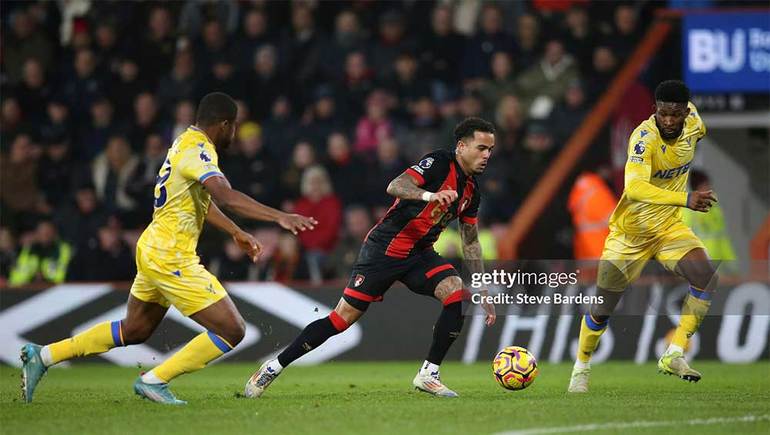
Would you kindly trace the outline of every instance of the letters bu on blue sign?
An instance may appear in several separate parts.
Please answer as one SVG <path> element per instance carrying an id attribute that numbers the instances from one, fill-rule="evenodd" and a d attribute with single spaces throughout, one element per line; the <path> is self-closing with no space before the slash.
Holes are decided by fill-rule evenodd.
<path id="1" fill-rule="evenodd" d="M 693 92 L 770 92 L 770 19 L 766 12 L 742 12 L 740 13 L 715 13 L 693 14 L 685 16 L 683 31 L 683 64 L 685 81 Z"/>

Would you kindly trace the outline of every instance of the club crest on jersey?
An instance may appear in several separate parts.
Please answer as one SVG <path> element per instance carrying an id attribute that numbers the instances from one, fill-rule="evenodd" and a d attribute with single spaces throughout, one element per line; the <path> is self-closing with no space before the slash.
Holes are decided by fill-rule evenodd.
<path id="1" fill-rule="evenodd" d="M 205 162 L 211 162 L 211 158 L 207 153 L 205 150 L 203 152 L 202 150 L 199 156 L 200 159 Z"/>
<path id="2" fill-rule="evenodd" d="M 634 151 L 635 153 L 640 155 L 644 153 L 645 150 L 644 143 L 643 141 L 638 141 L 634 146 Z"/>
<path id="3" fill-rule="evenodd" d="M 425 169 L 429 169 L 432 165 L 434 162 L 434 158 L 430 157 L 429 157 L 420 161 L 418 165 L 421 168 Z"/>
<path id="4" fill-rule="evenodd" d="M 361 274 L 357 274 L 354 279 L 354 287 L 358 287 L 359 286 L 364 282 L 365 278 L 365 276 Z"/>

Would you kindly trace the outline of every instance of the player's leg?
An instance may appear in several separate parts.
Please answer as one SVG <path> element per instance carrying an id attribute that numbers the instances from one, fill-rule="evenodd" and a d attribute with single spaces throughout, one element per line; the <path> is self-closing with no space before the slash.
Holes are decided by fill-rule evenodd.
<path id="1" fill-rule="evenodd" d="M 338 303 L 334 310 L 326 317 L 317 320 L 307 325 L 303 330 L 276 358 L 266 361 L 247 381 L 244 392 L 245 396 L 251 398 L 259 398 L 271 383 L 275 380 L 285 367 L 304 355 L 320 346 L 330 338 L 343 332 L 359 319 L 365 312 L 368 302 L 361 302 L 354 306 L 343 297 Z"/>
<path id="2" fill-rule="evenodd" d="M 413 381 L 414 388 L 428 393 L 443 397 L 458 397 L 457 393 L 449 389 L 441 382 L 440 371 L 440 366 L 453 343 L 461 333 L 464 321 L 464 315 L 462 309 L 462 301 L 468 299 L 469 295 L 468 291 L 464 289 L 462 281 L 454 267 L 446 260 L 432 250 L 424 251 L 402 280 L 413 292 L 424 295 L 434 297 L 442 303 L 442 309 L 433 328 L 432 341 L 426 358 Z"/>
<path id="3" fill-rule="evenodd" d="M 247 381 L 244 392 L 246 397 L 257 398 L 261 396 L 269 385 L 278 377 L 282 370 L 297 359 L 323 344 L 327 340 L 333 336 L 343 332 L 359 319 L 368 308 L 371 302 L 381 301 L 384 294 L 404 269 L 402 262 L 380 256 L 372 259 L 373 254 L 366 251 L 364 247 L 351 273 L 351 277 L 342 297 L 335 308 L 328 316 L 310 323 L 303 330 L 276 358 L 266 361 Z"/>
<path id="4" fill-rule="evenodd" d="M 652 244 L 652 239 L 629 236 L 615 233 L 611 233 L 605 242 L 605 247 L 598 268 L 596 296 L 601 297 L 602 303 L 590 305 L 588 312 L 582 317 L 576 358 L 572 372 L 568 391 L 575 393 L 587 392 L 591 370 L 590 361 L 593 354 L 598 347 L 602 334 L 607 330 L 609 318 L 620 300 L 626 287 L 638 277 L 650 256 L 649 249 Z"/>
<path id="5" fill-rule="evenodd" d="M 716 288 L 718 278 L 716 270 L 710 260 L 700 240 L 693 234 L 691 230 L 683 225 L 678 225 L 664 234 L 664 242 L 658 257 L 665 267 L 688 280 L 690 286 L 689 291 L 684 300 L 679 322 L 671 343 L 659 360 L 658 367 L 664 373 L 675 375 L 684 380 L 695 382 L 701 379 L 701 374 L 688 366 L 683 354 L 687 347 L 690 337 L 696 332 L 709 309 L 712 295 Z"/>
<path id="6" fill-rule="evenodd" d="M 103 353 L 115 347 L 141 343 L 149 337 L 162 320 L 167 310 L 167 302 L 152 287 L 144 275 L 138 274 L 134 282 L 128 299 L 125 319 L 100 323 L 79 334 L 49 345 L 41 346 L 29 343 L 22 348 L 21 358 L 23 362 L 22 373 L 22 393 L 25 402 L 31 402 L 37 384 L 50 366 L 74 358 Z"/>
<path id="7" fill-rule="evenodd" d="M 199 263 L 181 269 L 178 274 L 165 273 L 155 276 L 161 292 L 182 314 L 191 318 L 207 329 L 195 337 L 176 353 L 156 367 L 141 376 L 134 384 L 134 390 L 138 395 L 160 403 L 169 404 L 185 404 L 179 400 L 168 390 L 168 383 L 180 375 L 202 369 L 210 362 L 228 352 L 242 340 L 245 328 L 242 318 L 220 282 Z"/>

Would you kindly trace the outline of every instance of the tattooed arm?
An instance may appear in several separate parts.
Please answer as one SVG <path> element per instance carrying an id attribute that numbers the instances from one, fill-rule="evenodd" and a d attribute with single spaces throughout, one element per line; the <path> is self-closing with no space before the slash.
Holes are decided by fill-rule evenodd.
<path id="1" fill-rule="evenodd" d="M 406 173 L 403 173 L 390 182 L 387 188 L 387 193 L 398 198 L 406 200 L 422 200 L 428 202 L 438 202 L 443 205 L 447 206 L 457 199 L 457 192 L 453 190 L 445 190 L 435 193 L 426 191 L 418 186 L 412 176 Z"/>
<path id="2" fill-rule="evenodd" d="M 460 234 L 462 241 L 462 246 L 465 264 L 469 271 L 471 276 L 476 273 L 484 273 L 484 267 L 481 246 L 478 236 L 478 227 L 476 223 L 471 224 L 460 222 Z M 482 307 L 486 313 L 486 324 L 490 326 L 495 323 L 496 317 L 494 305 L 486 303 L 481 303 Z M 478 292 L 483 296 L 488 296 L 488 289 L 483 289 Z"/>

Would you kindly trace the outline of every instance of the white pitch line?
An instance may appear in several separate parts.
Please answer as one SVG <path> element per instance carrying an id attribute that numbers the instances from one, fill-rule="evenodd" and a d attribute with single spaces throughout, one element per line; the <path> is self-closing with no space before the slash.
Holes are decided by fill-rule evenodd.
<path id="1" fill-rule="evenodd" d="M 712 425 L 730 423 L 747 423 L 763 421 L 770 421 L 770 415 L 748 415 L 737 417 L 718 417 L 703 419 L 697 419 L 674 421 L 646 421 L 616 422 L 600 423 L 570 426 L 534 428 L 501 432 L 495 435 L 523 435 L 546 434 L 590 431 L 608 429 L 628 429 L 657 427 L 687 425 Z"/>

